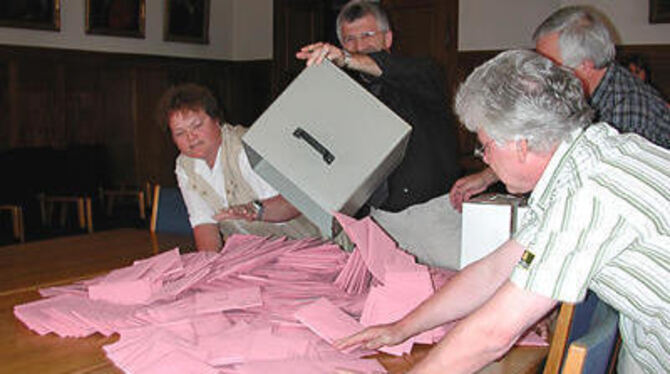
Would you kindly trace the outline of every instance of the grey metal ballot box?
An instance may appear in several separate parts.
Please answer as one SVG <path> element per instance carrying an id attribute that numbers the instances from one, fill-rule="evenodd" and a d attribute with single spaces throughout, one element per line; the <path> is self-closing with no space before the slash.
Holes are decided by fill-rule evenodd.
<path id="1" fill-rule="evenodd" d="M 253 169 L 319 228 L 324 237 L 330 237 L 332 229 L 332 212 L 339 212 L 352 215 L 364 204 L 377 187 L 402 160 L 411 130 L 409 125 L 330 61 L 325 60 L 322 64 L 307 67 L 259 118 L 242 138 L 244 147 Z"/>

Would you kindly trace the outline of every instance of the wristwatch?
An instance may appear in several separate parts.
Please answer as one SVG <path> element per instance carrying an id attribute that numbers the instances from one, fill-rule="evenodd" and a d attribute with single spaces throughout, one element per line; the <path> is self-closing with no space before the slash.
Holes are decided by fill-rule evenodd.
<path id="1" fill-rule="evenodd" d="M 343 66 L 348 68 L 351 62 L 352 58 L 352 56 L 350 52 L 345 49 L 342 49 L 342 52 L 344 57 L 343 62 Z"/>
<path id="2" fill-rule="evenodd" d="M 256 221 L 261 221 L 263 216 L 264 210 L 264 206 L 261 201 L 257 200 L 253 200 L 252 203 L 253 206 L 256 211 L 256 215 L 254 219 Z"/>

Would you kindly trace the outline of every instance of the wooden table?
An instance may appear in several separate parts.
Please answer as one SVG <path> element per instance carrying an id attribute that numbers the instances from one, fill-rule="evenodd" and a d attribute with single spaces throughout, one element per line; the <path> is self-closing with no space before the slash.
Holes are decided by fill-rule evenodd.
<path id="1" fill-rule="evenodd" d="M 537 374 L 541 364 L 548 353 L 548 347 L 513 347 L 506 355 L 499 360 L 490 364 L 478 372 L 480 374 Z M 400 357 L 384 354 L 380 354 L 373 356 L 379 360 L 387 369 L 389 373 L 394 374 L 406 373 L 412 366 L 425 357 L 432 346 L 423 344 L 415 344 L 411 354 Z"/>
<path id="2" fill-rule="evenodd" d="M 159 235 L 153 238 L 147 230 L 121 229 L 31 243 L 0 247 L 0 373 L 121 373 L 105 356 L 102 346 L 116 341 L 117 336 L 105 337 L 99 334 L 84 338 L 60 338 L 53 335 L 40 336 L 27 329 L 13 314 L 13 306 L 41 298 L 36 288 L 52 285 L 64 284 L 98 275 L 113 269 L 131 264 L 133 260 L 146 257 L 163 250 L 167 250 L 181 244 L 192 249 L 192 240 L 176 236 Z M 526 374 L 535 373 L 538 366 L 547 353 L 547 348 L 515 347 L 500 361 L 487 366 L 481 373 L 492 374 Z M 417 345 L 410 356 L 396 357 L 382 354 L 374 356 L 392 373 L 403 373 L 428 352 L 430 346 Z"/>
<path id="3" fill-rule="evenodd" d="M 130 265 L 135 259 L 148 257 L 161 250 L 170 249 L 180 244 L 185 244 L 192 248 L 192 240 L 172 235 L 158 234 L 154 240 L 148 230 L 130 229 L 119 229 L 97 232 L 92 234 L 72 236 L 0 247 L 0 295 L 19 290 L 29 290 L 56 284 L 62 284 L 90 277 L 117 268 Z"/>

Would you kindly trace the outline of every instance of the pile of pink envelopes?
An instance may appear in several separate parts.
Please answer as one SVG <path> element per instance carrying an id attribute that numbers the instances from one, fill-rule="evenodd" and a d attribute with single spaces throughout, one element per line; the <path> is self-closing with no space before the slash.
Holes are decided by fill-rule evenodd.
<path id="1" fill-rule="evenodd" d="M 332 342 L 373 324 L 390 322 L 401 317 L 432 294 L 435 288 L 448 280 L 452 273 L 417 265 L 412 256 L 397 248 L 394 242 L 370 219 L 358 221 L 345 216 L 337 216 L 357 248 L 350 254 L 341 250 L 338 246 L 318 240 L 291 240 L 238 235 L 230 238 L 220 253 L 194 253 L 181 255 L 176 248 L 97 278 L 70 285 L 39 290 L 45 298 L 15 307 L 13 312 L 27 327 L 39 334 L 53 333 L 65 337 L 83 337 L 96 333 L 108 335 L 118 332 L 120 339 L 102 348 L 117 367 L 129 373 L 303 373 L 332 372 L 339 368 L 364 373 L 385 372 L 376 360 L 359 358 L 370 353 L 359 350 L 340 352 L 331 347 Z M 419 335 L 398 346 L 385 348 L 385 352 L 398 355 L 409 352 L 414 342 L 431 343 L 441 339 L 448 326 Z"/>

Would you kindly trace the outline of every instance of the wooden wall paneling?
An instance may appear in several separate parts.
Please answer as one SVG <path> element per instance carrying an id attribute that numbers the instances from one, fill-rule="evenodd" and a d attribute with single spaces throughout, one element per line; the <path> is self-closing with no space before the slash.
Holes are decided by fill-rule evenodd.
<path id="1" fill-rule="evenodd" d="M 102 103 L 100 114 L 101 131 L 102 141 L 105 145 L 107 156 L 105 168 L 108 174 L 108 187 L 124 185 L 140 185 L 144 184 L 144 179 L 139 177 L 137 173 L 136 161 L 140 156 L 136 154 L 135 139 L 136 120 L 134 116 L 135 111 L 134 104 L 134 69 L 116 64 L 106 64 L 100 75 L 101 99 Z"/>
<path id="2" fill-rule="evenodd" d="M 19 132 L 20 128 L 19 123 L 19 111 L 18 109 L 20 100 L 19 99 L 19 74 L 18 61 L 14 60 L 10 60 L 8 63 L 8 97 L 7 102 L 9 106 L 9 122 L 8 124 L 10 127 L 7 131 L 9 135 L 7 147 L 10 148 L 15 147 L 19 142 Z"/>
<path id="3" fill-rule="evenodd" d="M 63 134 L 62 99 L 64 90 L 62 86 L 64 81 L 62 66 L 52 61 L 47 62 L 40 59 L 29 57 L 21 58 L 17 63 L 16 81 L 12 82 L 12 87 L 16 100 L 11 104 L 16 105 L 16 121 L 13 125 L 14 130 L 12 147 L 38 146 L 62 146 L 66 143 Z"/>
<path id="4" fill-rule="evenodd" d="M 102 105 L 104 90 L 100 82 L 101 67 L 87 61 L 82 61 L 75 63 L 69 63 L 62 67 L 64 83 L 63 82 L 64 98 L 63 109 L 65 144 L 100 144 L 104 141 L 103 134 L 106 123 L 106 119 L 103 115 Z"/>
<path id="5" fill-rule="evenodd" d="M 0 113 L 4 113 L 4 117 L 0 124 L 0 151 L 8 149 L 10 142 L 10 133 L 12 116 L 10 110 L 10 105 L 9 88 L 10 84 L 9 80 L 10 74 L 10 65 L 7 60 L 0 59 Z"/>
<path id="6" fill-rule="evenodd" d="M 155 112 L 158 101 L 163 92 L 169 87 L 168 72 L 167 68 L 160 64 L 153 64 L 133 68 L 135 76 L 133 91 L 135 126 L 136 163 L 139 178 L 168 186 L 176 186 L 176 180 L 174 174 L 174 162 L 177 155 L 177 150 L 172 141 L 168 132 L 155 120 Z"/>
<path id="7" fill-rule="evenodd" d="M 272 87 L 271 61 L 256 61 L 241 63 L 235 62 L 228 64 L 226 78 L 226 82 L 219 82 L 221 88 L 227 90 L 222 93 L 222 105 L 224 105 L 225 119 L 234 124 L 240 124 L 246 126 L 252 125 L 255 121 L 269 106 L 272 101 L 271 91 Z"/>
<path id="8" fill-rule="evenodd" d="M 168 133 L 163 131 L 155 120 L 156 105 L 163 92 L 172 84 L 187 82 L 203 84 L 212 89 L 222 103 L 231 121 L 250 125 L 269 104 L 272 64 L 268 61 L 233 62 L 116 54 L 8 46 L 0 46 L 0 107 L 7 115 L 0 127 L 0 149 L 51 147 L 63 148 L 78 144 L 102 146 L 106 149 L 107 160 L 104 166 L 109 184 L 142 184 L 148 180 L 166 185 L 175 185 L 174 162 L 177 152 Z"/>

